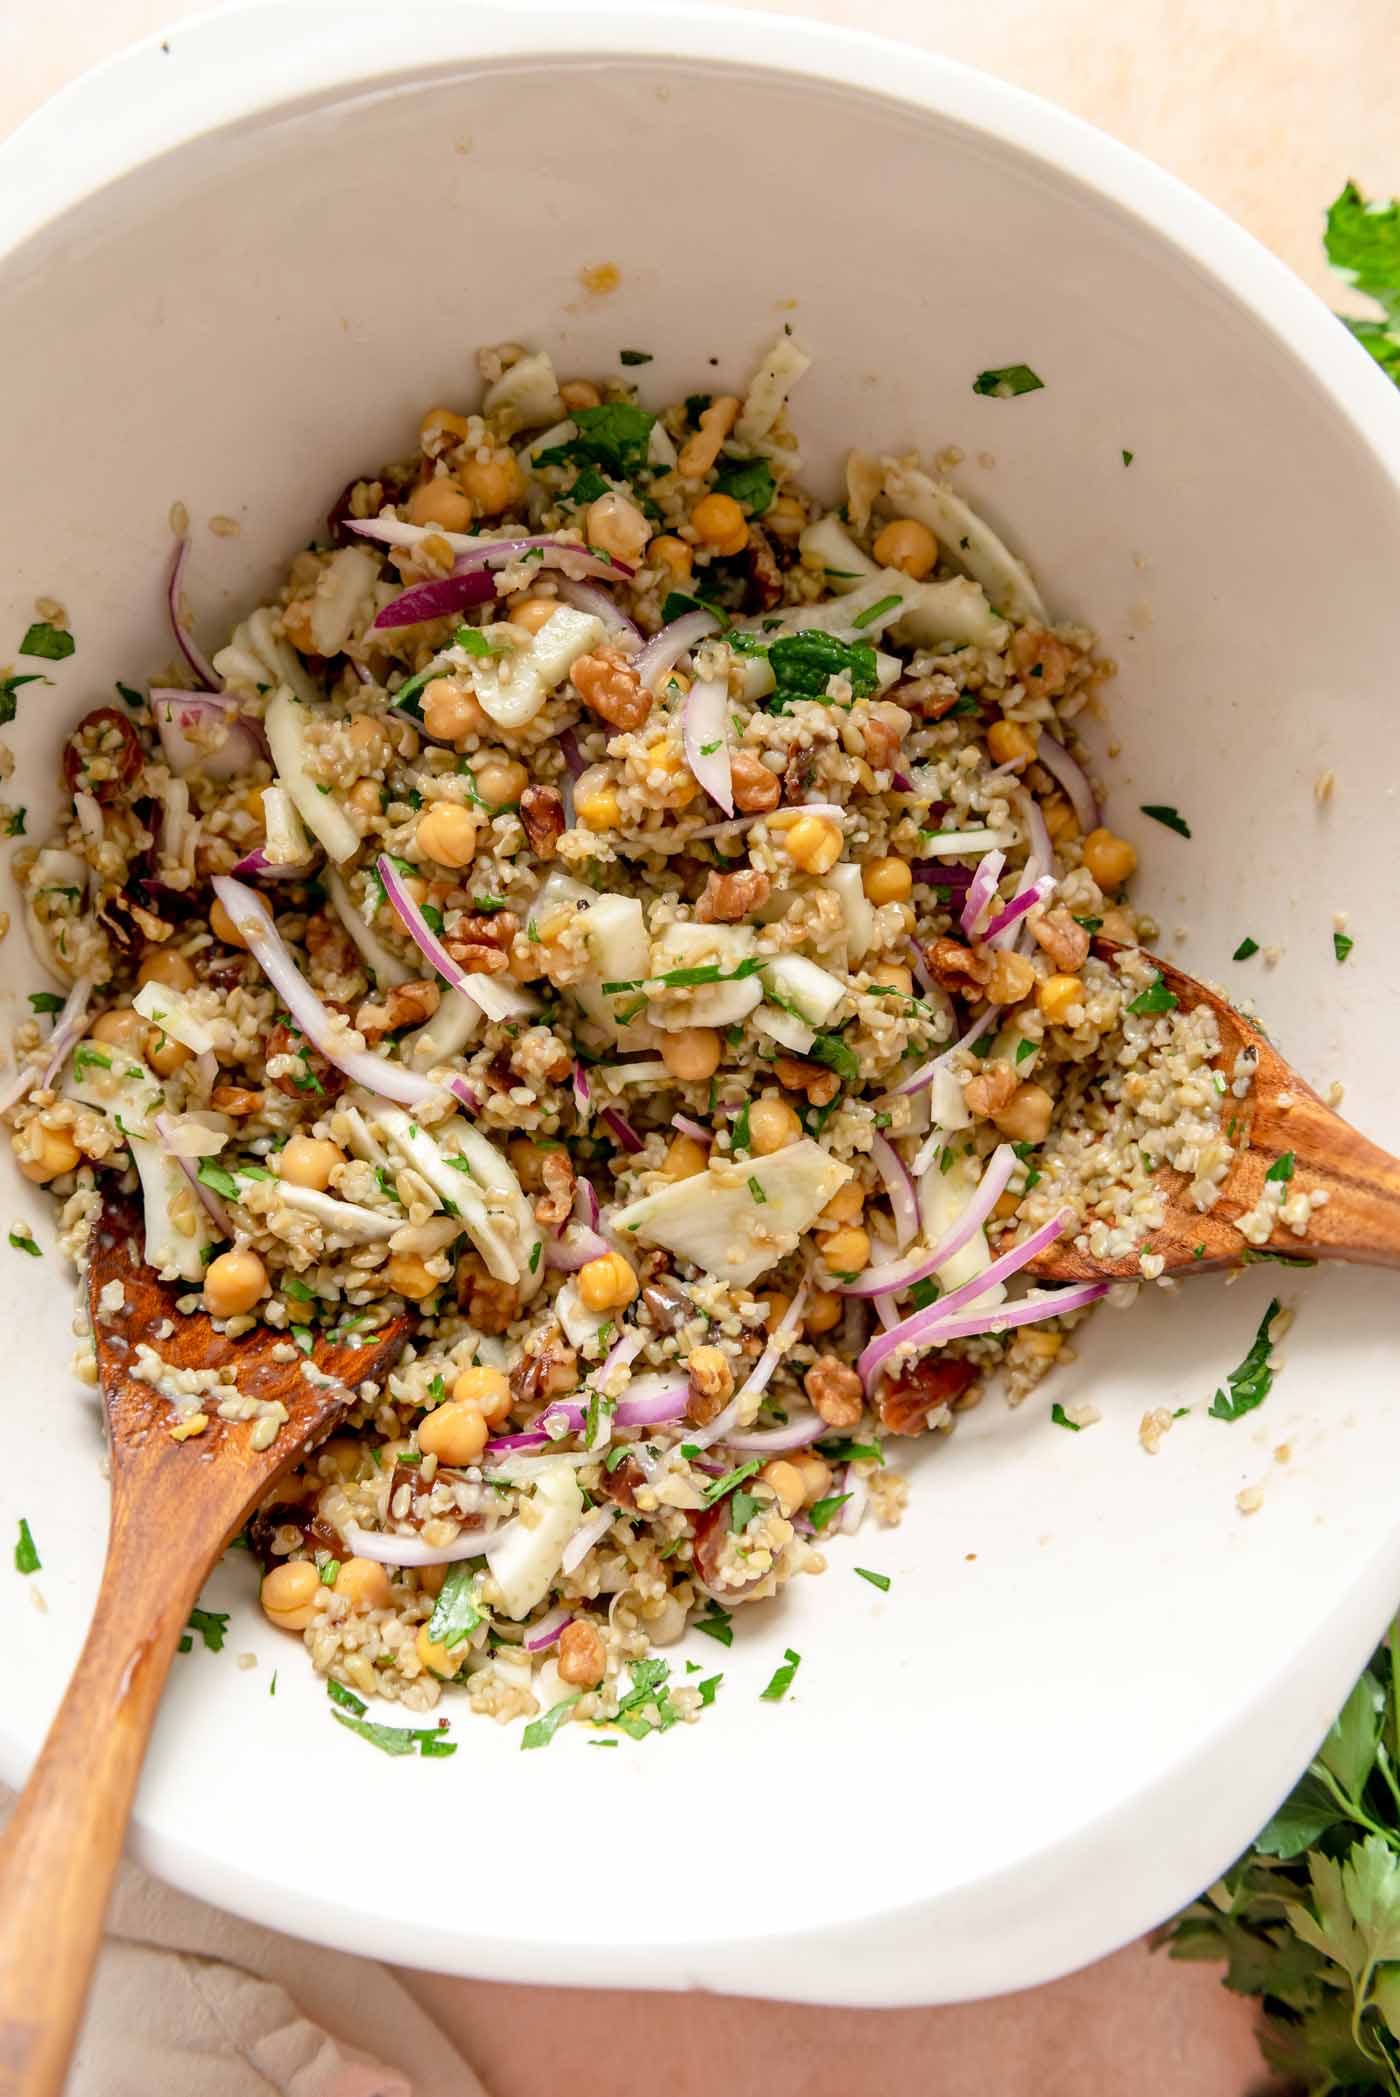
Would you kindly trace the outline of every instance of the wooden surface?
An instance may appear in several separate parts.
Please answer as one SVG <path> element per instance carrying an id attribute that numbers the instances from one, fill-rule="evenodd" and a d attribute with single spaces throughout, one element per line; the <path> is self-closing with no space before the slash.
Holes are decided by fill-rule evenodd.
<path id="1" fill-rule="evenodd" d="M 128 1203 L 104 1210 L 88 1279 L 111 1456 L 112 1496 L 107 1561 L 88 1639 L 25 1791 L 0 1843 L 0 2097 L 58 2097 L 74 2043 L 139 1771 L 169 1665 L 205 1575 L 279 1472 L 333 1429 L 362 1381 L 380 1381 L 404 1345 L 411 1323 L 400 1317 L 364 1344 L 332 1347 L 319 1342 L 310 1360 L 331 1382 L 309 1382 L 300 1352 L 291 1364 L 271 1359 L 280 1336 L 263 1326 L 237 1341 L 217 1334 L 203 1315 L 182 1318 L 173 1305 L 184 1289 L 163 1284 L 140 1264 L 140 1219 Z M 170 1366 L 215 1367 L 237 1362 L 238 1390 L 246 1397 L 281 1401 L 290 1415 L 266 1450 L 251 1447 L 251 1422 L 221 1422 L 210 1406 L 208 1430 L 182 1443 L 171 1438 L 176 1416 L 164 1396 L 131 1376 L 135 1339 L 149 1337 L 168 1318 L 175 1324 L 170 1338 L 153 1343 Z M 125 1304 L 111 1317 L 97 1308 L 102 1289 L 113 1279 L 123 1283 Z"/>
<path id="2" fill-rule="evenodd" d="M 1241 1100 L 1227 1090 L 1221 1102 L 1223 1128 L 1235 1121 L 1236 1154 L 1215 1206 L 1203 1213 L 1188 1199 L 1189 1176 L 1165 1170 L 1156 1176 L 1168 1199 L 1164 1222 L 1137 1250 L 1118 1259 L 1097 1260 L 1079 1251 L 1068 1233 L 1030 1265 L 1040 1280 L 1077 1281 L 1110 1275 L 1139 1279 L 1141 1250 L 1162 1255 L 1166 1273 L 1202 1273 L 1233 1267 L 1262 1251 L 1295 1258 L 1334 1259 L 1378 1266 L 1400 1266 L 1400 1163 L 1345 1122 L 1285 1063 L 1264 1034 L 1217 994 L 1158 957 L 1149 957 L 1184 1011 L 1205 1003 L 1216 1015 L 1222 1047 L 1214 1065 L 1230 1085 L 1241 1050 L 1252 1050 L 1259 1058 L 1253 1083 Z M 1289 1152 L 1295 1162 L 1284 1193 L 1325 1191 L 1327 1203 L 1313 1211 L 1304 1235 L 1280 1225 L 1258 1249 L 1237 1229 L 1238 1220 L 1258 1203 L 1271 1168 Z M 1095 941 L 1095 951 L 1107 960 L 1120 950 L 1110 941 Z"/>

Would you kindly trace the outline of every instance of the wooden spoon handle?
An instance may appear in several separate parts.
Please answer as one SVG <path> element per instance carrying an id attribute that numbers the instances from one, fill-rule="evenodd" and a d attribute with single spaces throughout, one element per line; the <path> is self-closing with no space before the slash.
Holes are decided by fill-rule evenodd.
<path id="1" fill-rule="evenodd" d="M 103 1582 L 86 1643 L 23 1794 L 0 1842 L 0 2097 L 60 2097 L 102 1935 L 106 1906 L 160 1693 L 206 1566 L 152 1547 L 149 1531 L 128 1522 L 122 1498 L 115 1500 Z"/>

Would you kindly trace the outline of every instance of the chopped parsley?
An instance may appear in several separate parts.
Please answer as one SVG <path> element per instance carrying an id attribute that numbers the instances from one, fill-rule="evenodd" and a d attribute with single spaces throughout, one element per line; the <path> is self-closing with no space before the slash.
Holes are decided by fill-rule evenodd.
<path id="1" fill-rule="evenodd" d="M 819 1452 L 826 1461 L 833 1463 L 843 1462 L 872 1461 L 883 1464 L 883 1451 L 877 1443 L 859 1443 L 849 1439 L 820 1443 Z"/>
<path id="2" fill-rule="evenodd" d="M 1121 454 L 1122 462 L 1125 467 L 1129 466 L 1133 461 L 1135 455 L 1132 450 L 1122 449 Z"/>
<path id="3" fill-rule="evenodd" d="M 717 603 L 685 593 L 672 591 L 667 594 L 662 607 L 663 624 L 668 624 L 680 617 L 698 610 L 706 611 L 719 620 L 720 624 L 727 628 L 730 622 L 728 613 Z"/>
<path id="4" fill-rule="evenodd" d="M 911 1305 L 916 1310 L 926 1308 L 937 1301 L 942 1292 L 938 1280 L 932 1275 L 914 1284 L 909 1291 Z"/>
<path id="5" fill-rule="evenodd" d="M 14 1549 L 14 1566 L 19 1573 L 29 1575 L 41 1569 L 41 1561 L 27 1521 L 21 1517 L 18 1523 L 18 1540 Z"/>
<path id="6" fill-rule="evenodd" d="M 52 682 L 38 673 L 12 674 L 0 676 L 0 725 L 7 724 L 15 719 L 17 709 L 16 694 L 22 686 L 35 682 Z"/>
<path id="7" fill-rule="evenodd" d="M 1042 389 L 1045 383 L 1027 364 L 1019 363 L 1004 367 L 987 369 L 980 372 L 973 383 L 972 389 L 976 394 L 1003 399 L 1008 399 Z"/>
<path id="8" fill-rule="evenodd" d="M 619 351 L 619 361 L 625 366 L 631 367 L 644 365 L 653 361 L 652 353 L 630 348 L 625 348 Z"/>
<path id="9" fill-rule="evenodd" d="M 428 1639 L 450 1650 L 463 1643 L 480 1624 L 482 1618 L 473 1598 L 474 1575 L 464 1561 L 449 1567 L 428 1623 Z"/>
<path id="10" fill-rule="evenodd" d="M 1037 1052 L 1038 1044 L 1028 1039 L 1022 1039 L 1017 1045 L 1014 1057 L 1015 1064 L 1019 1065 Z"/>
<path id="11" fill-rule="evenodd" d="M 1290 1150 L 1280 1155 L 1267 1170 L 1265 1176 L 1266 1183 L 1286 1183 L 1292 1180 L 1295 1166 L 1295 1153 Z"/>
<path id="12" fill-rule="evenodd" d="M 725 1647 L 732 1647 L 733 1637 L 731 1614 L 714 1602 L 711 1606 L 711 1614 L 695 1621 L 692 1628 L 712 1638 Z"/>
<path id="13" fill-rule="evenodd" d="M 1101 917 L 1085 916 L 1074 917 L 1074 922 L 1092 935 L 1098 933 L 1102 928 L 1103 921 Z"/>
<path id="14" fill-rule="evenodd" d="M 25 806 L 18 806 L 11 809 L 5 824 L 5 835 L 12 837 L 25 835 L 26 811 Z"/>
<path id="15" fill-rule="evenodd" d="M 748 1153 L 753 1148 L 750 1130 L 750 1107 L 747 1100 L 733 1120 L 731 1131 L 731 1151 L 736 1155 L 741 1151 Z"/>
<path id="16" fill-rule="evenodd" d="M 1231 958 L 1236 961 L 1241 961 L 1249 959 L 1259 951 L 1259 943 L 1247 935 L 1239 944 L 1233 953 Z"/>
<path id="17" fill-rule="evenodd" d="M 484 658 L 505 652 L 501 644 L 494 644 L 479 630 L 465 625 L 456 630 L 454 637 L 455 644 L 468 654 L 476 658 Z"/>
<path id="18" fill-rule="evenodd" d="M 521 1741 L 522 1750 L 541 1748 L 548 1745 L 576 1705 L 580 1702 L 583 1692 L 577 1691 L 554 1705 L 548 1712 L 525 1727 Z"/>
<path id="19" fill-rule="evenodd" d="M 1333 943 L 1335 958 L 1339 964 L 1345 962 L 1354 945 L 1354 940 L 1342 932 L 1333 932 Z"/>
<path id="20" fill-rule="evenodd" d="M 883 1592 L 887 1592 L 891 1585 L 891 1577 L 863 1567 L 854 1567 L 856 1574 Z"/>
<path id="21" fill-rule="evenodd" d="M 576 438 L 535 455 L 536 468 L 555 465 L 593 466 L 617 478 L 626 478 L 646 465 L 648 448 L 655 417 L 630 402 L 618 402 L 573 411 L 571 418 L 578 432 Z"/>
<path id="22" fill-rule="evenodd" d="M 1162 975 L 1158 973 L 1153 984 L 1129 1003 L 1127 1010 L 1133 1014 L 1144 1016 L 1166 1013 L 1176 1008 L 1180 1002 L 1167 986 Z"/>
<path id="23" fill-rule="evenodd" d="M 713 1505 L 740 1484 L 745 1479 L 755 1474 L 761 1467 L 761 1459 L 753 1458 L 723 1476 L 712 1481 L 705 1491 L 704 1498 L 706 1506 Z"/>
<path id="24" fill-rule="evenodd" d="M 134 710 L 139 710 L 145 702 L 142 694 L 125 684 L 120 680 L 115 680 L 115 689 L 126 705 Z"/>
<path id="25" fill-rule="evenodd" d="M 202 1157 L 197 1165 L 196 1178 L 200 1183 L 226 1199 L 238 1200 L 239 1192 L 237 1182 L 232 1173 L 209 1157 Z"/>
<path id="26" fill-rule="evenodd" d="M 852 1497 L 849 1492 L 826 1496 L 814 1502 L 808 1510 L 808 1515 L 814 1529 L 818 1533 L 827 1527 L 842 1506 Z"/>
<path id="27" fill-rule="evenodd" d="M 817 1062 L 832 1070 L 847 1083 L 859 1082 L 861 1072 L 857 1057 L 838 1034 L 817 1032 L 806 1053 L 809 1059 Z"/>
<path id="28" fill-rule="evenodd" d="M 774 501 L 776 489 L 771 469 L 767 461 L 762 458 L 730 461 L 721 465 L 715 479 L 715 492 L 723 494 L 748 508 L 754 516 L 762 516 Z"/>
<path id="29" fill-rule="evenodd" d="M 229 1613 L 207 1611 L 196 1606 L 191 1611 L 188 1623 L 189 1632 L 200 1636 L 206 1649 L 217 1653 L 223 1649 L 229 1620 Z"/>
<path id="30" fill-rule="evenodd" d="M 1173 806 L 1162 804 L 1143 804 L 1139 811 L 1188 840 L 1192 835 L 1189 825 Z"/>
<path id="31" fill-rule="evenodd" d="M 1400 384 L 1400 255 L 1400 204 L 1370 205 L 1350 180 L 1328 210 L 1324 243 L 1329 262 L 1349 279 L 1356 289 L 1383 306 L 1384 320 L 1344 318 L 1344 324 L 1392 380 Z"/>
<path id="32" fill-rule="evenodd" d="M 1059 1401 L 1055 1401 L 1051 1408 L 1051 1418 L 1053 1423 L 1074 1432 L 1081 1431 L 1081 1424 L 1070 1419 Z"/>
<path id="33" fill-rule="evenodd" d="M 75 1076 L 80 1076 L 89 1069 L 95 1067 L 109 1070 L 113 1067 L 111 1057 L 104 1052 L 85 1043 L 75 1051 L 73 1059 L 73 1072 Z"/>
<path id="34" fill-rule="evenodd" d="M 695 1685 L 700 1697 L 702 1708 L 713 1705 L 718 1688 L 724 1679 L 723 1672 L 702 1680 Z"/>
<path id="35" fill-rule="evenodd" d="M 73 635 L 46 622 L 36 622 L 29 626 L 18 651 L 23 655 L 56 661 L 66 659 L 74 654 L 76 645 Z"/>
<path id="36" fill-rule="evenodd" d="M 27 1230 L 13 1229 L 8 1233 L 8 1242 L 12 1248 L 37 1258 L 42 1257 L 41 1249 Z"/>
<path id="37" fill-rule="evenodd" d="M 29 994 L 28 1001 L 36 1014 L 55 1014 L 61 1011 L 64 1001 L 59 995 L 45 991 Z"/>
<path id="38" fill-rule="evenodd" d="M 319 1576 L 320 1584 L 333 1588 L 341 1567 L 341 1561 L 334 1558 L 327 1560 L 320 1570 Z"/>
<path id="39" fill-rule="evenodd" d="M 790 1687 L 801 1660 L 801 1655 L 789 1647 L 785 1650 L 784 1663 L 777 1668 L 766 1686 L 760 1694 L 763 1701 L 782 1701 Z"/>
<path id="40" fill-rule="evenodd" d="M 768 1198 L 761 1183 L 755 1175 L 749 1175 L 747 1182 L 747 1187 L 753 1201 L 757 1204 L 766 1205 Z"/>
<path id="41" fill-rule="evenodd" d="M 1270 1329 L 1281 1313 L 1281 1303 L 1275 1298 L 1270 1301 L 1251 1346 L 1243 1361 L 1227 1377 L 1228 1390 L 1218 1389 L 1210 1408 L 1210 1416 L 1232 1422 L 1260 1405 L 1269 1394 L 1272 1386 L 1271 1358 L 1273 1349 Z"/>

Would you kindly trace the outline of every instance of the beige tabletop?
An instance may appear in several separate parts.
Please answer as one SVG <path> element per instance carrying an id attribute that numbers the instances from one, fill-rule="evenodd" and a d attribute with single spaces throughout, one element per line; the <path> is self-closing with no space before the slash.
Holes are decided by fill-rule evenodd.
<path id="1" fill-rule="evenodd" d="M 1221 1991 L 1214 1968 L 1174 1967 L 1138 1948 L 1052 1987 L 985 2005 L 941 2011 L 842 2012 L 688 1997 L 579 1994 L 400 1976 L 476 2067 L 491 2097 L 554 2097 L 567 2060 L 569 2097 L 642 2097 L 663 2086 L 670 2097 L 816 2097 L 973 2097 L 994 2089 L 1003 2097 L 1242 2097 L 1261 2086 L 1246 2005 Z M 765 0 L 770 12 L 852 23 L 969 61 L 1055 100 L 1146 153 L 1233 214 L 1323 294 L 1336 297 L 1321 252 L 1322 211 L 1348 175 L 1378 194 L 1400 191 L 1400 9 L 1394 0 L 1058 0 L 999 0 L 994 8 L 950 0 Z M 198 0 L 50 0 L 22 10 L 0 6 L 0 136 L 78 72 L 143 34 L 205 10 Z M 278 0 L 266 0 L 271 34 Z M 414 0 L 394 0 L 403 19 Z M 378 2043 L 392 2060 L 392 2033 Z"/>

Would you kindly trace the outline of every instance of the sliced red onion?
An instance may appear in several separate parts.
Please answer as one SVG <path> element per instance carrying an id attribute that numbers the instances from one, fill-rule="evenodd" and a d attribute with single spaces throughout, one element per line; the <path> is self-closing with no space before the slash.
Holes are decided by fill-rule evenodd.
<path id="1" fill-rule="evenodd" d="M 178 648 L 193 672 L 207 690 L 218 691 L 220 680 L 192 637 L 183 626 L 180 615 L 180 599 L 183 574 L 189 550 L 190 542 L 187 534 L 179 540 L 167 582 L 167 602 L 172 633 Z"/>
<path id="2" fill-rule="evenodd" d="M 1091 784 L 1082 767 L 1066 748 L 1042 729 L 1038 742 L 1037 755 L 1065 791 L 1082 831 L 1087 834 L 1100 825 L 1100 811 Z"/>
<path id="3" fill-rule="evenodd" d="M 576 781 L 587 767 L 574 730 L 568 727 L 559 736 L 559 746 L 572 779 Z"/>
<path id="4" fill-rule="evenodd" d="M 1001 1008 L 991 1006 L 955 1043 L 922 1066 L 911 1076 L 894 1089 L 893 1097 L 909 1096 L 924 1089 L 931 1083 L 935 1071 L 963 1049 L 972 1047 L 1001 1018 Z"/>
<path id="5" fill-rule="evenodd" d="M 731 817 L 724 821 L 703 827 L 691 833 L 693 839 L 702 839 L 738 831 L 764 820 L 780 831 L 784 824 L 774 824 L 774 816 L 780 813 L 795 820 L 800 816 L 826 817 L 834 821 L 843 821 L 847 813 L 845 809 L 835 804 L 812 803 L 808 804 L 790 804 L 780 811 L 763 812 Z"/>
<path id="6" fill-rule="evenodd" d="M 453 1074 L 446 1079 L 447 1088 L 460 1103 L 473 1113 L 480 1111 L 483 1103 L 480 1097 L 461 1074 Z"/>
<path id="7" fill-rule="evenodd" d="M 437 973 L 454 988 L 479 1007 L 488 1021 L 496 1022 L 531 1014 L 537 1009 L 535 1000 L 513 986 L 500 985 L 494 977 L 462 970 L 433 931 L 407 888 L 403 876 L 388 855 L 381 855 L 375 865 L 387 899 L 412 940 Z"/>
<path id="8" fill-rule="evenodd" d="M 644 1142 L 620 1110 L 609 1108 L 601 1112 L 599 1118 L 609 1129 L 622 1149 L 633 1156 L 644 1149 Z"/>
<path id="9" fill-rule="evenodd" d="M 635 568 L 594 550 L 579 541 L 566 540 L 553 533 L 512 539 L 487 539 L 381 518 L 370 520 L 344 519 L 347 529 L 392 546 L 415 547 L 430 537 L 444 540 L 455 556 L 453 574 L 460 575 L 479 569 L 507 565 L 529 552 L 540 552 L 551 567 L 572 560 L 584 575 L 606 579 L 631 578 Z"/>
<path id="10" fill-rule="evenodd" d="M 267 746 L 260 729 L 239 714 L 237 700 L 228 694 L 192 693 L 176 688 L 156 688 L 149 693 L 151 711 L 164 754 L 173 773 L 180 778 L 197 769 L 212 780 L 224 780 L 241 773 L 266 754 Z M 188 730 L 218 721 L 227 724 L 228 732 L 222 744 L 211 753 L 191 740 Z"/>
<path id="11" fill-rule="evenodd" d="M 559 600 L 575 609 L 597 617 L 613 637 L 638 641 L 641 637 L 639 628 L 621 609 L 607 592 L 591 584 L 562 577 L 556 586 Z"/>
<path id="12" fill-rule="evenodd" d="M 810 1290 L 810 1278 L 805 1275 L 787 1310 L 769 1338 L 753 1370 L 725 1409 L 707 1425 L 687 1431 L 686 1444 L 703 1449 L 727 1438 L 747 1401 L 764 1390 L 783 1359 L 788 1341 L 799 1326 Z"/>
<path id="13" fill-rule="evenodd" d="M 381 1097 L 413 1107 L 442 1101 L 442 1091 L 427 1079 L 364 1049 L 347 1048 L 343 1043 L 343 1032 L 301 973 L 261 900 L 252 890 L 228 876 L 215 876 L 212 885 L 234 925 L 242 934 L 253 957 L 312 1046 L 354 1082 Z"/>
<path id="14" fill-rule="evenodd" d="M 869 1269 L 855 1283 L 833 1285 L 839 1295 L 857 1298 L 873 1298 L 901 1292 L 936 1273 L 953 1258 L 986 1222 L 1013 1175 L 1017 1161 L 1010 1144 L 1002 1144 L 994 1152 L 971 1199 L 952 1230 L 930 1251 L 921 1252 L 903 1261 Z M 979 1277 L 979 1293 L 990 1284 Z"/>
<path id="15" fill-rule="evenodd" d="M 988 943 L 996 939 L 1039 903 L 1049 899 L 1058 884 L 1052 875 L 1043 875 L 1029 887 L 1023 890 L 999 911 L 986 926 L 983 936 Z"/>
<path id="16" fill-rule="evenodd" d="M 683 747 L 691 772 L 704 791 L 732 817 L 734 810 L 730 754 L 728 742 L 729 712 L 727 683 L 722 679 L 697 679 L 684 696 L 682 720 Z"/>
<path id="17" fill-rule="evenodd" d="M 42 1069 L 42 1089 L 50 1089 L 57 1078 L 70 1048 L 84 1031 L 88 1003 L 94 986 L 92 978 L 79 977 L 55 1021 L 53 1030 L 47 1041 L 48 1058 Z"/>
<path id="18" fill-rule="evenodd" d="M 592 1182 L 586 1175 L 578 1174 L 576 1184 L 575 1209 L 581 1221 L 585 1221 L 591 1229 L 598 1229 L 601 1211 L 598 1197 Z"/>
<path id="19" fill-rule="evenodd" d="M 898 1349 L 940 1344 L 939 1332 L 953 1314 L 1023 1268 L 1059 1236 L 1073 1220 L 1073 1212 L 1067 1208 L 979 1274 L 931 1306 L 917 1312 L 890 1331 L 875 1337 L 862 1353 L 856 1365 L 868 1392 L 887 1358 Z"/>
<path id="20" fill-rule="evenodd" d="M 712 1132 L 696 1121 L 682 1114 L 677 1114 L 672 1117 L 671 1125 L 679 1132 L 707 1145 L 711 1144 L 713 1140 Z"/>
<path id="21" fill-rule="evenodd" d="M 566 1575 L 572 1574 L 605 1535 L 620 1511 L 616 1505 L 609 1504 L 594 1511 L 575 1532 L 564 1549 L 561 1560 L 561 1572 Z"/>
<path id="22" fill-rule="evenodd" d="M 175 1162 L 220 1235 L 231 1240 L 236 1236 L 235 1227 L 221 1198 L 198 1178 L 198 1160 L 184 1155 L 172 1140 L 173 1128 L 171 1117 L 163 1112 L 155 1116 L 152 1124 L 160 1146 Z"/>
<path id="23" fill-rule="evenodd" d="M 574 1223 L 566 1226 L 559 1236 L 546 1244 L 544 1258 L 547 1269 L 572 1274 L 593 1259 L 605 1256 L 612 1248 L 606 1239 L 586 1226 Z"/>
<path id="24" fill-rule="evenodd" d="M 720 621 L 711 613 L 698 609 L 673 620 L 652 637 L 634 658 L 632 666 L 641 679 L 643 686 L 654 693 L 659 690 L 665 677 L 682 657 L 701 640 L 719 630 Z"/>
<path id="25" fill-rule="evenodd" d="M 991 850 L 982 858 L 968 887 L 959 920 L 963 933 L 970 938 L 974 936 L 978 921 L 995 895 L 998 883 L 1006 864 L 1006 854 L 999 850 Z"/>
<path id="26" fill-rule="evenodd" d="M 954 897 L 967 889 L 974 877 L 974 869 L 963 865 L 928 859 L 911 860 L 911 872 L 915 880 L 926 885 L 951 888 Z"/>
<path id="27" fill-rule="evenodd" d="M 894 771 L 891 777 L 892 790 L 909 793 L 915 792 L 914 784 L 910 776 L 902 771 Z"/>
<path id="28" fill-rule="evenodd" d="M 913 1182 L 906 1164 L 885 1136 L 877 1132 L 872 1143 L 872 1156 L 880 1173 L 888 1194 L 895 1223 L 898 1247 L 902 1250 L 918 1232 L 919 1217 Z"/>
<path id="29" fill-rule="evenodd" d="M 726 1446 L 736 1452 L 759 1455 L 775 1454 L 807 1447 L 831 1430 L 830 1425 L 814 1412 L 806 1412 L 800 1418 L 770 1430 L 755 1430 L 729 1433 L 725 1438 Z"/>
<path id="30" fill-rule="evenodd" d="M 295 864 L 272 863 L 267 859 L 265 847 L 259 846 L 236 862 L 233 871 L 236 876 L 260 880 L 305 879 L 316 862 L 311 859 Z"/>
<path id="31" fill-rule="evenodd" d="M 532 1653 L 546 1650 L 557 1642 L 563 1630 L 573 1618 L 575 1611 L 558 1606 L 531 1628 L 523 1641 L 524 1649 Z"/>
<path id="32" fill-rule="evenodd" d="M 1079 1285 L 1040 1296 L 1029 1297 L 1011 1306 L 1002 1305 L 984 1314 L 951 1321 L 938 1328 L 932 1344 L 940 1345 L 959 1339 L 999 1332 L 1005 1328 L 1037 1322 L 1084 1308 L 1102 1299 L 1113 1285 L 1107 1281 Z"/>
<path id="33" fill-rule="evenodd" d="M 541 1430 L 528 1430 L 488 1440 L 483 1451 L 483 1463 L 490 1459 L 541 1447 L 554 1439 Z"/>
<path id="34" fill-rule="evenodd" d="M 636 1388 L 617 1404 L 613 1417 L 613 1425 L 627 1427 L 650 1427 L 672 1423 L 684 1416 L 689 1390 L 688 1379 L 658 1376 L 636 1379 Z M 572 1401 L 555 1401 L 540 1416 L 540 1422 L 563 1422 L 569 1432 L 580 1432 L 587 1416 L 584 1407 Z"/>
<path id="35" fill-rule="evenodd" d="M 591 1097 L 589 1081 L 582 1065 L 576 1060 L 573 1066 L 572 1077 L 572 1087 L 576 1111 L 581 1121 L 586 1121 L 590 1115 Z"/>
<path id="36" fill-rule="evenodd" d="M 494 598 L 496 591 L 491 576 L 479 567 L 409 587 L 378 613 L 373 622 L 373 630 L 395 629 L 449 616 Z"/>
<path id="37" fill-rule="evenodd" d="M 843 1534 L 857 1533 L 867 1508 L 869 1497 L 868 1480 L 855 1474 L 854 1467 L 848 1465 L 842 1482 L 838 1490 L 845 1492 L 850 1496 L 840 1511 L 839 1526 Z"/>
<path id="38" fill-rule="evenodd" d="M 483 1555 L 513 1535 L 519 1526 L 517 1518 L 488 1528 L 461 1535 L 451 1544 L 440 1547 L 430 1546 L 417 1537 L 404 1537 L 364 1529 L 354 1524 L 346 1524 L 340 1532 L 353 1554 L 388 1566 L 417 1568 L 453 1563 Z"/>
<path id="39" fill-rule="evenodd" d="M 1023 790 L 1017 794 L 1017 801 L 1025 823 L 1029 847 L 1028 859 L 1022 877 L 1026 885 L 1030 886 L 1043 875 L 1053 872 L 1055 863 L 1054 849 L 1038 802 L 1032 794 Z"/>

